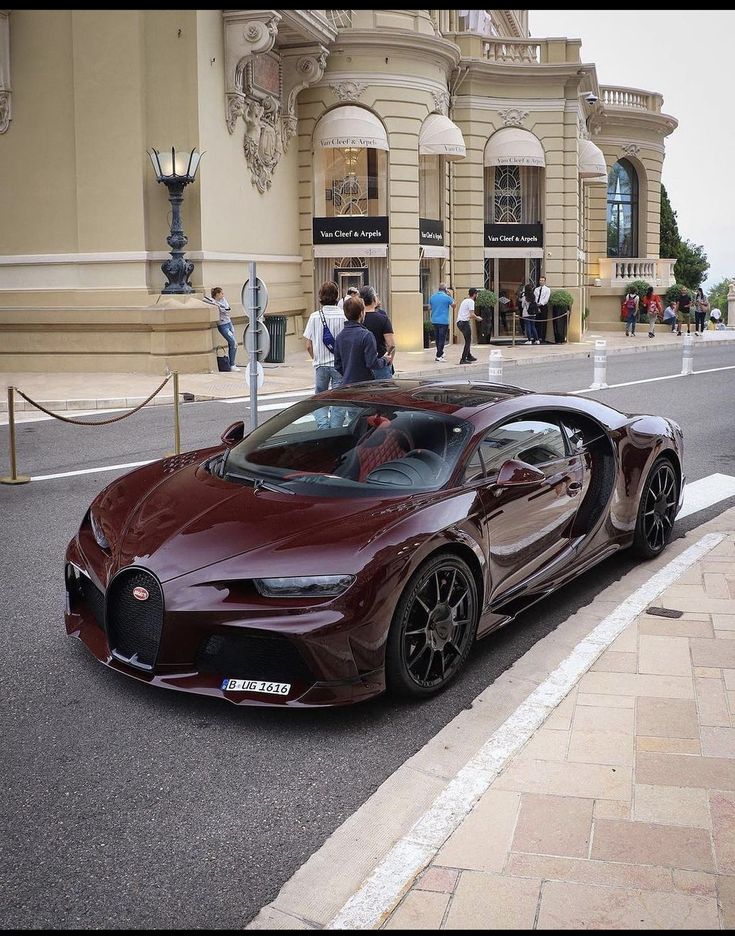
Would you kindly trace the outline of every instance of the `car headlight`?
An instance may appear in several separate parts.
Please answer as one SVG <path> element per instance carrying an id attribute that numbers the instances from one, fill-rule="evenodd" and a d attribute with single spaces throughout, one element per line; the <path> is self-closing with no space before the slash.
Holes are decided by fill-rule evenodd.
<path id="1" fill-rule="evenodd" d="M 265 578 L 253 579 L 256 588 L 260 594 L 266 597 L 333 597 L 341 594 L 354 582 L 354 576 L 343 574 L 339 575 L 326 575 L 291 577 Z"/>
<path id="2" fill-rule="evenodd" d="M 108 550 L 110 549 L 110 545 L 100 525 L 93 512 L 90 510 L 89 514 L 90 522 L 93 534 L 98 546 L 103 549 Z"/>

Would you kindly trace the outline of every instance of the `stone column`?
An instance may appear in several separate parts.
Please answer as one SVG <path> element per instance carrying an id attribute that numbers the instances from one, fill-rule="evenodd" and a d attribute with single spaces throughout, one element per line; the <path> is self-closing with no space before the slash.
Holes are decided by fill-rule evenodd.
<path id="1" fill-rule="evenodd" d="M 727 322 L 728 328 L 735 328 L 735 282 L 731 282 L 728 289 L 727 302 Z"/>

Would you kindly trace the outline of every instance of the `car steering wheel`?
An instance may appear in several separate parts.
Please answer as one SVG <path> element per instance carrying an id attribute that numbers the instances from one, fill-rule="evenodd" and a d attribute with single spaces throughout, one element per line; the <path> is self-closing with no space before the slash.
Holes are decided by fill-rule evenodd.
<path id="1" fill-rule="evenodd" d="M 438 478 L 445 467 L 445 461 L 436 453 L 428 449 L 420 448 L 415 448 L 406 453 L 406 458 L 414 458 L 419 460 Z"/>

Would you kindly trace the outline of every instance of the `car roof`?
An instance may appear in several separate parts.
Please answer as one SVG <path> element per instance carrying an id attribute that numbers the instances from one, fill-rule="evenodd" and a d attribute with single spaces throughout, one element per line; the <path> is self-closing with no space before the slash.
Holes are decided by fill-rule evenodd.
<path id="1" fill-rule="evenodd" d="M 384 381 L 368 381 L 333 390 L 322 395 L 341 401 L 367 402 L 388 405 L 419 408 L 463 418 L 469 418 L 479 410 L 523 396 L 531 395 L 532 391 L 509 385 L 459 379 L 439 381 L 420 379 L 398 378 Z"/>

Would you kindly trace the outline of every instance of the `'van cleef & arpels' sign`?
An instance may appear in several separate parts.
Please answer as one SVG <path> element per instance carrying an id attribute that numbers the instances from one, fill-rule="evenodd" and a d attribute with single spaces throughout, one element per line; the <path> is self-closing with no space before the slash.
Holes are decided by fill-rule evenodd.
<path id="1" fill-rule="evenodd" d="M 338 244 L 388 244 L 388 216 L 367 217 L 361 216 L 313 218 L 313 245 Z"/>
<path id="2" fill-rule="evenodd" d="M 441 221 L 419 218 L 419 246 L 444 246 L 444 235 L 443 222 Z"/>
<path id="3" fill-rule="evenodd" d="M 543 224 L 496 223 L 494 224 L 485 224 L 485 247 L 543 247 Z"/>

